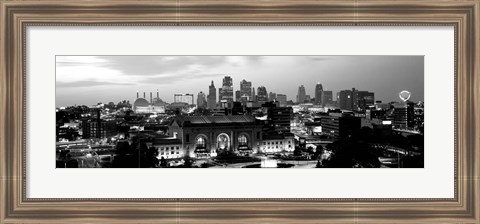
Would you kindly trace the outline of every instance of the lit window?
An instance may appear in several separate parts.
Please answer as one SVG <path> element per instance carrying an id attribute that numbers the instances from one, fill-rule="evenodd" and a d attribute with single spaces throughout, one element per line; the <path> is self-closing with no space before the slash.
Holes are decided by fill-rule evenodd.
<path id="1" fill-rule="evenodd" d="M 242 136 L 239 136 L 238 140 L 240 145 L 247 145 L 247 139 L 245 135 L 240 135 Z"/>

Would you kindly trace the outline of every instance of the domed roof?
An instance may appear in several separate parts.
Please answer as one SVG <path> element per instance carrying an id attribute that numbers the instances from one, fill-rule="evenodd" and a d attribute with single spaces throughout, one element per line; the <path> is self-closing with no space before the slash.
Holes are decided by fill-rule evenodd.
<path id="1" fill-rule="evenodd" d="M 139 98 L 135 100 L 134 105 L 136 107 L 146 107 L 150 104 L 149 103 L 146 99 L 142 98 Z"/>
<path id="2" fill-rule="evenodd" d="M 154 106 L 165 106 L 166 104 L 162 99 L 158 98 L 154 98 L 153 103 Z"/>

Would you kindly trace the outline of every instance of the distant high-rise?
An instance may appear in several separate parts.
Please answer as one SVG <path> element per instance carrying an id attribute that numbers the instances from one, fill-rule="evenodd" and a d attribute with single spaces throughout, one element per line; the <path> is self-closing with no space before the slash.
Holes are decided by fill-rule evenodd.
<path id="1" fill-rule="evenodd" d="M 343 90 L 338 93 L 338 97 L 337 99 L 340 109 L 348 110 L 352 110 L 353 94 L 351 90 Z"/>
<path id="2" fill-rule="evenodd" d="M 317 84 L 315 87 L 315 104 L 318 105 L 324 105 L 322 97 L 323 92 L 323 88 L 322 84 L 318 83 Z"/>
<path id="3" fill-rule="evenodd" d="M 248 81 L 244 80 L 243 79 L 240 83 L 240 92 L 241 102 L 245 102 L 253 100 L 252 99 L 252 83 Z"/>
<path id="4" fill-rule="evenodd" d="M 373 106 L 375 103 L 374 97 L 374 93 L 373 92 L 363 91 L 357 91 L 357 110 L 359 110 L 363 111 L 367 109 L 368 109 L 369 106 Z"/>
<path id="5" fill-rule="evenodd" d="M 269 95 L 269 101 L 276 101 L 277 99 L 277 94 L 276 93 L 270 92 Z"/>
<path id="6" fill-rule="evenodd" d="M 237 102 L 241 102 L 241 99 L 240 90 L 236 90 L 238 91 L 235 91 L 235 101 Z"/>
<path id="7" fill-rule="evenodd" d="M 253 86 L 252 89 L 252 100 L 250 101 L 256 102 L 257 101 L 257 97 L 255 92 L 255 88 Z"/>
<path id="8" fill-rule="evenodd" d="M 193 105 L 194 103 L 194 95 L 192 94 L 188 94 L 189 93 L 185 94 L 174 94 L 174 102 L 176 103 L 181 102 L 189 104 L 189 105 Z"/>
<path id="9" fill-rule="evenodd" d="M 198 93 L 197 98 L 197 107 L 200 108 L 206 108 L 207 106 L 207 102 L 206 98 L 205 93 L 203 93 L 202 91 Z"/>
<path id="10" fill-rule="evenodd" d="M 276 96 L 278 102 L 279 102 L 281 107 L 285 107 L 287 103 L 287 96 L 284 94 L 277 94 L 277 98 Z"/>
<path id="11" fill-rule="evenodd" d="M 213 81 L 212 79 L 211 84 L 209 87 L 209 93 L 207 97 L 207 108 L 210 109 L 215 109 L 216 107 L 216 89 Z"/>
<path id="12" fill-rule="evenodd" d="M 219 101 L 222 102 L 227 102 L 227 104 L 231 104 L 234 100 L 234 96 L 232 78 L 229 76 L 225 76 L 223 79 L 223 83 L 222 88 L 219 88 Z"/>
<path id="13" fill-rule="evenodd" d="M 305 87 L 302 84 L 298 89 L 297 99 L 297 103 L 304 103 L 306 95 Z"/>
<path id="14" fill-rule="evenodd" d="M 304 102 L 307 103 L 311 103 L 311 96 L 310 95 L 306 95 L 305 98 Z"/>
<path id="15" fill-rule="evenodd" d="M 322 106 L 331 105 L 333 102 L 333 92 L 331 91 L 322 91 L 322 96 L 321 94 L 322 102 L 321 100 L 322 104 L 321 104 Z"/>
<path id="16" fill-rule="evenodd" d="M 268 94 L 266 88 L 267 87 L 261 86 L 257 88 L 257 94 L 256 101 L 263 103 L 268 101 Z"/>
<path id="17" fill-rule="evenodd" d="M 341 109 L 357 111 L 365 110 L 366 109 L 370 106 L 374 105 L 375 101 L 374 100 L 374 93 L 372 92 L 364 91 L 360 91 L 354 88 L 351 89 L 353 90 L 344 90 L 340 91 L 339 95 L 337 100 Z"/>

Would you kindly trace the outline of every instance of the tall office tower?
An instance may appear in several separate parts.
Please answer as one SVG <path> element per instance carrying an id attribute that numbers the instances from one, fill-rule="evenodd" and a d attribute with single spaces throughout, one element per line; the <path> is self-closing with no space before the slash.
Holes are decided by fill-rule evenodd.
<path id="1" fill-rule="evenodd" d="M 359 110 L 363 111 L 367 109 L 368 109 L 369 106 L 373 106 L 375 103 L 374 97 L 374 93 L 373 92 L 363 91 L 358 91 L 357 94 L 357 110 Z"/>
<path id="2" fill-rule="evenodd" d="M 322 100 L 323 88 L 322 84 L 318 83 L 317 83 L 315 87 L 315 105 L 322 105 L 324 104 Z"/>
<path id="3" fill-rule="evenodd" d="M 216 107 L 216 89 L 213 81 L 212 79 L 211 84 L 209 87 L 209 93 L 207 97 L 207 108 L 210 109 L 215 109 Z"/>
<path id="4" fill-rule="evenodd" d="M 352 110 L 353 100 L 353 94 L 351 90 L 343 90 L 339 92 L 337 100 L 339 105 L 340 109 L 348 110 Z"/>
<path id="5" fill-rule="evenodd" d="M 200 91 L 197 96 L 197 107 L 200 108 L 206 108 L 207 106 L 207 102 L 206 97 L 204 92 Z"/>
<path id="6" fill-rule="evenodd" d="M 277 94 L 272 92 L 270 92 L 269 95 L 269 101 L 277 101 Z"/>
<path id="7" fill-rule="evenodd" d="M 307 103 L 311 103 L 311 99 L 310 95 L 306 95 L 305 98 L 305 102 Z"/>
<path id="8" fill-rule="evenodd" d="M 394 104 L 394 119 L 393 124 L 394 128 L 399 129 L 405 129 L 412 130 L 414 127 L 414 114 L 415 116 L 414 107 L 414 103 L 412 102 L 407 101 L 407 102 L 398 103 Z"/>
<path id="9" fill-rule="evenodd" d="M 278 102 L 280 103 L 280 107 L 285 107 L 287 102 L 287 96 L 284 94 L 277 94 L 277 98 L 276 96 Z"/>
<path id="10" fill-rule="evenodd" d="M 302 84 L 298 89 L 297 99 L 297 103 L 304 103 L 306 95 L 305 87 Z"/>
<path id="11" fill-rule="evenodd" d="M 321 96 L 322 100 L 321 103 L 322 101 L 322 106 L 331 105 L 333 102 L 333 92 L 331 91 L 323 91 Z"/>
<path id="12" fill-rule="evenodd" d="M 244 80 L 243 79 L 240 83 L 240 92 L 241 102 L 246 102 L 252 100 L 252 83 L 248 81 Z"/>
<path id="13" fill-rule="evenodd" d="M 358 98 L 359 100 L 358 90 L 357 90 L 354 88 L 352 88 L 352 104 L 351 108 L 352 108 L 351 110 L 357 111 L 358 109 Z"/>
<path id="14" fill-rule="evenodd" d="M 241 102 L 241 99 L 240 90 L 236 90 L 238 91 L 235 91 L 235 101 L 237 102 Z"/>
<path id="15" fill-rule="evenodd" d="M 255 92 L 255 88 L 253 86 L 252 89 L 252 100 L 250 101 L 256 102 L 257 101 L 257 97 Z"/>
<path id="16" fill-rule="evenodd" d="M 229 76 L 225 76 L 223 79 L 223 83 L 222 88 L 218 89 L 220 90 L 219 99 L 221 102 L 225 101 L 230 104 L 234 101 L 234 95 L 232 78 Z"/>
<path id="17" fill-rule="evenodd" d="M 268 101 L 268 94 L 266 88 L 267 87 L 261 86 L 257 88 L 257 95 L 256 100 L 259 102 L 264 103 Z"/>

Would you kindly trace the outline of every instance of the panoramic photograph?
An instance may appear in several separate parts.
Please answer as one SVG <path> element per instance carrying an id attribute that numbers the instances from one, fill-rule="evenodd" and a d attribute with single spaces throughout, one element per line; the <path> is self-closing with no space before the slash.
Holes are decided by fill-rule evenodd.
<path id="1" fill-rule="evenodd" d="M 90 56 L 56 55 L 56 151 L 56 168 L 304 168 L 424 168 L 424 56 L 366 55 L 326 56 L 289 56 L 247 55 L 243 56 L 169 55 L 106 55 Z"/>

